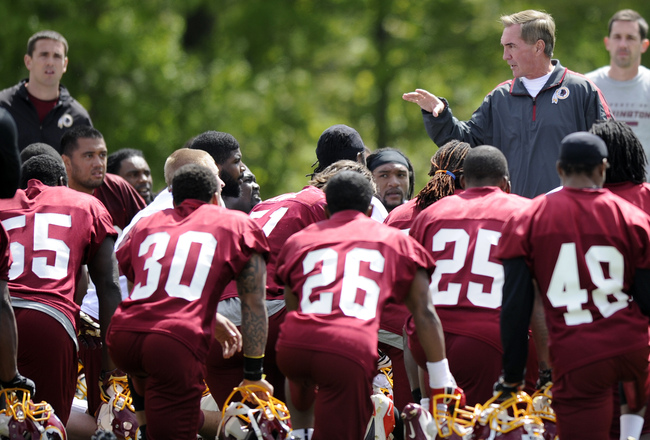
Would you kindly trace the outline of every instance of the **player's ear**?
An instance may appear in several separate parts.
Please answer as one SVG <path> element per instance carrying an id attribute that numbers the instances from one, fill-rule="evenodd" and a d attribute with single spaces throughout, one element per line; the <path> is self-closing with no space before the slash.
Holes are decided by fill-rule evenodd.
<path id="1" fill-rule="evenodd" d="M 326 205 L 325 204 L 324 209 L 325 213 L 327 218 L 329 219 L 331 217 L 331 213 L 328 206 Z"/>
<path id="2" fill-rule="evenodd" d="M 366 211 L 365 214 L 367 217 L 371 217 L 372 216 L 373 208 L 372 204 L 371 204 Z"/>
<path id="3" fill-rule="evenodd" d="M 499 184 L 499 188 L 501 188 L 503 192 L 507 193 L 511 193 L 511 183 L 507 176 L 503 176 L 502 179 L 501 183 Z"/>
<path id="4" fill-rule="evenodd" d="M 365 152 L 361 152 L 357 153 L 357 161 L 365 166 L 367 165 Z"/>

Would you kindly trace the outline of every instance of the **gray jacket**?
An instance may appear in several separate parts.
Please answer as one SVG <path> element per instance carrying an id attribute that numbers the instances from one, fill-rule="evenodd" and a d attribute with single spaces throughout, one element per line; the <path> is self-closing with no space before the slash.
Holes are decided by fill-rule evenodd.
<path id="1" fill-rule="evenodd" d="M 513 192 L 531 198 L 557 187 L 560 183 L 555 164 L 559 155 L 560 141 L 572 132 L 589 130 L 595 121 L 611 118 L 610 109 L 598 88 L 585 77 L 562 66 L 558 60 L 552 60 L 554 68 L 549 79 L 536 98 L 531 97 L 520 78 L 511 79 L 500 84 L 486 96 L 482 104 L 474 113 L 469 121 L 460 121 L 454 117 L 446 102 L 446 107 L 437 118 L 427 111 L 422 111 L 426 130 L 432 140 L 440 147 L 455 138 L 468 143 L 472 146 L 491 145 L 500 149 L 508 160 Z"/>

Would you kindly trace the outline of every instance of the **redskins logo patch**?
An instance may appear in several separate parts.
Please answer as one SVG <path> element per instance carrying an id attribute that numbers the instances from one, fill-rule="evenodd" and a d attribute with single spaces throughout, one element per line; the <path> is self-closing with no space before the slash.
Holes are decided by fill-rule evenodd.
<path id="1" fill-rule="evenodd" d="M 72 116 L 68 113 L 66 113 L 59 119 L 57 124 L 60 129 L 65 128 L 63 127 L 68 128 L 72 126 L 74 120 Z"/>
<path id="2" fill-rule="evenodd" d="M 570 90 L 566 87 L 562 87 L 558 89 L 557 89 L 553 95 L 552 98 L 552 102 L 553 104 L 557 104 L 559 100 L 563 100 L 567 98 L 570 94 Z"/>

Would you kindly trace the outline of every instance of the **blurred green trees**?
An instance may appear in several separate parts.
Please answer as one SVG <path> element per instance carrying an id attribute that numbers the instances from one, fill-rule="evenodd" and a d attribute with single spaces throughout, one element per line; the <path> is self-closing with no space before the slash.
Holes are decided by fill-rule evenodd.
<path id="1" fill-rule="evenodd" d="M 0 15 L 6 18 L 1 28 L 0 87 L 9 87 L 28 74 L 22 61 L 29 35 L 46 27 L 63 33 L 70 43 L 69 68 L 62 81 L 90 112 L 96 127 L 104 134 L 110 152 L 126 147 L 143 149 L 154 173 L 156 190 L 163 188 L 162 168 L 166 157 L 196 134 L 210 129 L 230 132 L 240 141 L 245 161 L 257 176 L 264 198 L 303 187 L 315 158 L 314 149 L 320 133 L 329 126 L 341 122 L 357 129 L 370 149 L 391 145 L 406 151 L 416 168 L 416 191 L 426 183 L 430 158 L 437 148 L 425 134 L 418 106 L 402 101 L 401 94 L 419 87 L 448 98 L 456 116 L 467 120 L 488 92 L 498 83 L 511 77 L 510 71 L 501 57 L 499 15 L 530 8 L 543 9 L 555 16 L 557 27 L 556 57 L 573 70 L 583 73 L 609 62 L 602 44 L 608 18 L 620 7 L 631 7 L 650 19 L 650 2 L 633 0 L 623 6 L 600 0 L 559 1 L 437 0 L 426 2 L 410 0 L 184 0 L 102 0 L 0 0 Z M 644 65 L 650 65 L 650 55 L 645 56 Z"/>

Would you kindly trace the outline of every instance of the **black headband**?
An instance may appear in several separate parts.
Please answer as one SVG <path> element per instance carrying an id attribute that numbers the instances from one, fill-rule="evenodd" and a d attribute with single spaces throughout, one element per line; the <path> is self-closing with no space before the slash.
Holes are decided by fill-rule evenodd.
<path id="1" fill-rule="evenodd" d="M 387 150 L 385 151 L 380 151 L 372 153 L 367 159 L 367 168 L 372 171 L 378 167 L 387 163 L 395 163 L 404 165 L 410 172 L 411 168 L 405 156 L 399 152 L 394 150 Z"/>

